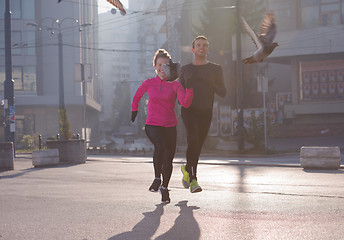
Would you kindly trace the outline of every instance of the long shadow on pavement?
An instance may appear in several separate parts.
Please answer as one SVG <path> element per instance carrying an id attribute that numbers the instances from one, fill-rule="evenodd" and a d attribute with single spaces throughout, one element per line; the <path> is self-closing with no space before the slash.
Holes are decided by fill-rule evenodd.
<path id="1" fill-rule="evenodd" d="M 180 214 L 176 219 L 174 224 L 172 228 L 165 233 L 156 238 L 156 240 L 176 239 L 180 239 L 197 240 L 200 238 L 200 229 L 198 224 L 193 214 L 193 210 L 199 209 L 199 207 L 195 206 L 187 206 L 187 201 L 181 201 L 174 205 L 180 207 Z"/>
<path id="2" fill-rule="evenodd" d="M 180 214 L 176 219 L 174 224 L 172 228 L 165 233 L 157 237 L 156 240 L 176 239 L 180 239 L 197 240 L 200 238 L 200 229 L 196 220 L 193 215 L 193 210 L 198 209 L 200 207 L 192 206 L 187 206 L 187 201 L 181 201 L 174 206 L 180 207 Z M 157 204 L 155 210 L 151 212 L 147 212 L 143 213 L 144 217 L 142 220 L 133 227 L 132 231 L 125 232 L 115 235 L 107 240 L 150 240 L 155 233 L 158 228 L 160 224 L 160 219 L 164 212 L 163 208 L 166 204 Z"/>
<path id="3" fill-rule="evenodd" d="M 64 165 L 52 166 L 48 166 L 50 165 L 39 167 L 35 167 L 18 170 L 20 171 L 13 174 L 9 174 L 1 176 L 0 175 L 0 179 L 13 178 L 17 177 L 33 172 L 39 171 L 50 168 L 65 168 L 74 166 L 79 164 L 62 164 Z M 5 170 L 0 170 L 0 173 L 9 172 L 11 171 Z"/>
<path id="4" fill-rule="evenodd" d="M 131 240 L 149 240 L 154 234 L 158 228 L 160 224 L 160 219 L 164 212 L 164 211 L 163 207 L 166 205 L 162 203 L 157 205 L 156 204 L 156 209 L 154 211 L 150 212 L 145 212 L 143 213 L 144 217 L 142 220 L 133 227 L 132 231 L 124 232 L 116 235 L 108 239 L 109 240 L 122 240 L 126 239 Z"/>

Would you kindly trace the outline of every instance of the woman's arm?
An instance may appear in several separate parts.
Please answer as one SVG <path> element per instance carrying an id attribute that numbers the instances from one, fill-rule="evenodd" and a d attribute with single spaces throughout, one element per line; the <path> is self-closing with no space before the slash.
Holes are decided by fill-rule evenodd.
<path id="1" fill-rule="evenodd" d="M 148 85 L 146 81 L 144 81 L 139 87 L 136 92 L 133 98 L 133 99 L 131 107 L 132 111 L 138 111 L 139 102 L 144 94 L 144 93 L 148 91 L 147 90 Z"/>

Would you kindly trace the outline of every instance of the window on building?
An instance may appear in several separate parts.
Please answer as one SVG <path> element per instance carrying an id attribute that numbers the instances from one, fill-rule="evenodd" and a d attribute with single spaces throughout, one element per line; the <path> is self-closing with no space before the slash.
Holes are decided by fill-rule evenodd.
<path id="1" fill-rule="evenodd" d="M 22 53 L 23 44 L 22 43 L 22 33 L 19 31 L 12 31 L 11 33 L 12 51 L 12 55 L 21 55 Z M 0 31 L 0 55 L 5 55 L 5 36 L 4 31 Z M 29 37 L 28 35 L 27 37 Z M 34 42 L 33 43 L 34 45 Z"/>
<path id="2" fill-rule="evenodd" d="M 4 19 L 5 5 L 5 1 L 0 1 L 0 13 L 3 13 L 1 14 L 0 15 L 0 19 Z"/>
<path id="3" fill-rule="evenodd" d="M 0 66 L 0 91 L 4 91 L 4 82 L 6 78 L 5 67 L 6 66 Z"/>
<path id="4" fill-rule="evenodd" d="M 20 31 L 12 31 L 11 35 L 12 45 L 12 55 L 21 55 L 22 53 L 22 35 Z"/>
<path id="5" fill-rule="evenodd" d="M 14 82 L 14 90 L 23 90 L 23 76 L 22 72 L 23 72 L 22 66 L 13 66 L 12 69 L 12 74 Z"/>
<path id="6" fill-rule="evenodd" d="M 21 0 L 11 0 L 10 9 L 11 7 L 11 14 L 12 12 L 11 17 L 14 19 L 21 19 L 22 15 L 21 6 Z"/>
<path id="7" fill-rule="evenodd" d="M 23 53 L 25 55 L 34 56 L 35 54 L 35 32 L 33 31 L 23 31 L 22 34 L 23 39 L 22 43 Z"/>
<path id="8" fill-rule="evenodd" d="M 268 9 L 274 12 L 277 24 L 278 23 L 279 24 L 278 27 L 279 30 L 290 30 L 292 27 L 292 21 L 285 21 L 285 19 L 291 19 L 291 5 L 292 1 L 290 0 L 268 0 Z"/>
<path id="9" fill-rule="evenodd" d="M 0 55 L 5 55 L 5 36 L 4 31 L 0 31 Z"/>
<path id="10" fill-rule="evenodd" d="M 23 90 L 26 91 L 31 91 L 36 92 L 36 70 L 35 66 L 24 66 L 23 69 Z"/>
<path id="11" fill-rule="evenodd" d="M 13 66 L 12 69 L 12 77 L 14 81 L 14 90 L 17 91 L 27 91 L 36 92 L 36 70 L 35 66 Z M 0 91 L 4 91 L 4 82 L 6 77 L 5 74 L 5 66 L 0 66 Z"/>
<path id="12" fill-rule="evenodd" d="M 320 19 L 319 18 L 319 0 L 301 0 L 301 14 L 302 28 L 310 28 L 314 27 L 319 26 Z"/>
<path id="13" fill-rule="evenodd" d="M 341 22 L 344 23 L 344 0 L 341 0 Z"/>
<path id="14" fill-rule="evenodd" d="M 23 19 L 34 19 L 35 17 L 35 0 L 22 0 L 23 12 Z"/>
<path id="15" fill-rule="evenodd" d="M 330 25 L 339 25 L 341 22 L 340 2 L 339 0 L 338 0 L 320 0 L 320 15 L 321 25 L 325 26 Z"/>
<path id="16" fill-rule="evenodd" d="M 11 18 L 14 19 L 34 19 L 35 17 L 35 0 L 11 0 L 10 3 L 11 13 Z M 0 2 L 0 19 L 4 19 L 5 6 L 5 2 L 6 1 L 2 0 Z"/>
<path id="17" fill-rule="evenodd" d="M 304 28 L 309 28 L 319 26 L 340 25 L 343 21 L 344 15 L 344 11 L 343 7 L 344 0 L 301 0 L 302 14 L 301 12 L 302 26 Z"/>

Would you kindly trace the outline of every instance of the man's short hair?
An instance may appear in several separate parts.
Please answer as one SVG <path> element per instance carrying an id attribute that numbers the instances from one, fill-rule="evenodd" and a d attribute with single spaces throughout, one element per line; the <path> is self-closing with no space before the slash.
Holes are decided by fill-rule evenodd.
<path id="1" fill-rule="evenodd" d="M 196 47 L 193 45 L 195 45 L 195 41 L 200 39 L 205 40 L 208 42 L 209 45 L 209 42 L 207 38 L 205 36 L 201 35 L 199 36 L 198 36 L 193 40 L 192 44 L 192 48 Z"/>

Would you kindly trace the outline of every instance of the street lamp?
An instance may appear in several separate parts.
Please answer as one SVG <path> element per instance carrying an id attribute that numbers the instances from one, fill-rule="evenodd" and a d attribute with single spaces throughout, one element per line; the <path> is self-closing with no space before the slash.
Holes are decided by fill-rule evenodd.
<path id="1" fill-rule="evenodd" d="M 84 138 L 86 146 L 87 146 L 87 126 L 86 109 L 87 104 L 86 93 L 87 88 L 86 90 L 87 84 L 86 86 L 85 69 L 86 58 L 85 53 L 85 48 L 83 48 L 82 51 L 82 56 L 81 73 L 81 77 L 83 92 L 83 118 L 84 134 Z M 81 27 L 85 27 L 90 26 L 93 24 L 91 23 L 84 23 L 86 24 L 82 24 Z M 85 33 L 84 36 L 84 45 L 86 42 L 85 37 Z M 80 31 L 82 30 L 80 27 Z"/>
<path id="2" fill-rule="evenodd" d="M 62 20 L 56 19 L 52 24 L 51 30 L 51 34 L 54 34 L 54 28 L 56 22 L 58 33 L 58 46 L 59 66 L 59 109 L 61 110 L 65 108 L 64 99 L 64 88 L 63 69 L 63 45 L 62 26 L 63 22 L 67 20 L 71 20 L 76 23 L 78 23 L 78 20 L 73 18 L 67 17 L 69 18 L 65 18 Z M 79 31 L 81 31 L 80 24 L 79 26 Z"/>
<path id="3" fill-rule="evenodd" d="M 36 27 L 38 31 L 43 31 L 44 27 L 41 23 L 46 19 L 48 19 L 52 21 L 50 27 L 46 27 L 46 29 L 50 31 L 51 34 L 55 34 L 55 30 L 59 31 L 58 32 L 58 47 L 59 69 L 59 110 L 61 110 L 65 108 L 64 96 L 64 89 L 63 66 L 63 40 L 62 29 L 63 31 L 62 25 L 64 21 L 70 20 L 78 24 L 79 29 L 77 29 L 81 32 L 83 27 L 91 26 L 92 24 L 91 23 L 79 24 L 79 22 L 77 19 L 70 17 L 65 18 L 60 21 L 59 19 L 55 19 L 48 17 L 44 17 L 38 24 L 36 23 L 27 23 L 27 25 Z M 85 96 L 86 92 L 85 87 L 85 81 L 83 77 L 83 84 L 84 106 L 83 114 L 84 124 L 84 128 L 86 129 L 86 100 Z M 85 132 L 85 142 L 86 140 L 86 131 Z M 61 136 L 61 131 L 60 134 Z"/>

